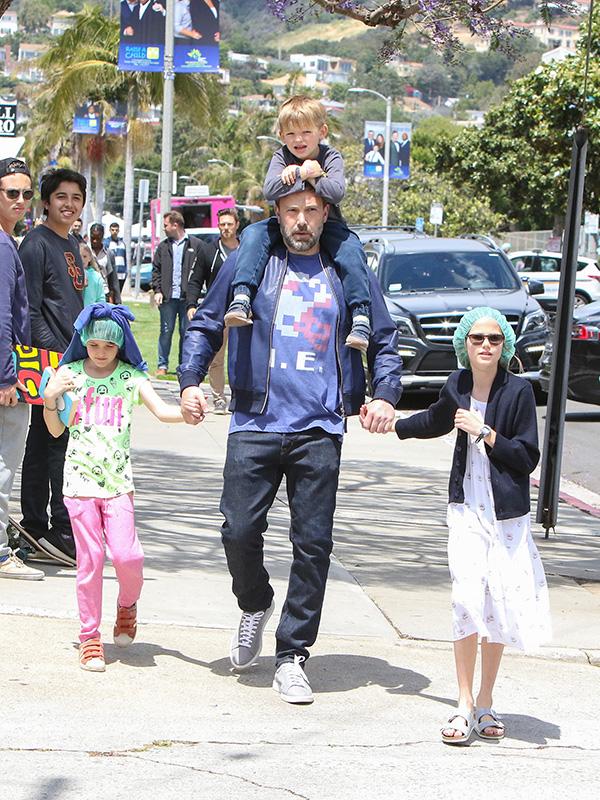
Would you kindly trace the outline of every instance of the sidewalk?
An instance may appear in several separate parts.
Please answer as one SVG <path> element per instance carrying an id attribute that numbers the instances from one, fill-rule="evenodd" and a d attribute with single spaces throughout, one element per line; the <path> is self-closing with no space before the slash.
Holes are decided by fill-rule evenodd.
<path id="1" fill-rule="evenodd" d="M 451 445 L 446 439 L 417 442 L 365 434 L 353 419 L 345 442 L 335 532 L 336 544 L 320 634 L 307 668 L 316 696 L 313 707 L 289 707 L 271 690 L 273 637 L 279 614 L 270 619 L 260 664 L 248 674 L 231 674 L 227 657 L 230 636 L 239 618 L 220 544 L 218 502 L 229 417 L 211 415 L 198 427 L 160 425 L 141 408 L 134 423 L 134 472 L 136 476 L 138 526 L 147 557 L 138 641 L 124 652 L 109 644 L 117 592 L 112 568 L 107 568 L 104 624 L 108 665 L 105 675 L 86 674 L 77 668 L 74 570 L 46 566 L 47 579 L 38 583 L 4 581 L 0 589 L 0 675 L 5 678 L 0 730 L 4 791 L 11 800 L 103 798 L 137 800 L 151 793 L 159 800 L 254 798 L 428 798 L 440 795 L 498 793 L 498 797 L 527 798 L 542 786 L 548 798 L 596 794 L 600 764 L 596 725 L 600 714 L 599 671 L 591 665 L 600 651 L 600 520 L 575 508 L 561 504 L 558 529 L 546 542 L 537 525 L 533 528 L 549 577 L 556 636 L 540 657 L 508 655 L 503 664 L 495 703 L 507 724 L 508 737 L 497 746 L 474 739 L 471 747 L 457 750 L 440 745 L 438 731 L 455 698 L 444 524 Z M 283 487 L 274 506 L 265 542 L 279 610 L 283 601 L 290 554 L 287 505 Z"/>

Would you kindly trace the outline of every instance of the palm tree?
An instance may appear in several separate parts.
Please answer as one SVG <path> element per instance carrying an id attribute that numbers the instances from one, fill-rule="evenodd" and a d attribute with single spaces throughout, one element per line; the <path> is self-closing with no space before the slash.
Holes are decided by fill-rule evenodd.
<path id="1" fill-rule="evenodd" d="M 163 86 L 162 74 L 118 70 L 119 24 L 117 20 L 106 17 L 99 6 L 85 6 L 77 18 L 76 24 L 57 39 L 39 61 L 45 77 L 37 97 L 33 117 L 28 126 L 24 148 L 29 160 L 35 168 L 47 163 L 48 155 L 54 148 L 70 136 L 74 109 L 87 100 L 109 102 L 126 101 L 129 121 L 125 147 L 124 227 L 128 255 L 130 251 L 130 236 L 133 217 L 134 165 L 134 147 L 144 136 L 145 123 L 139 119 L 140 113 L 162 102 Z M 175 79 L 175 112 L 187 117 L 197 128 L 215 126 L 224 111 L 224 92 L 214 76 L 191 74 L 176 74 Z"/>

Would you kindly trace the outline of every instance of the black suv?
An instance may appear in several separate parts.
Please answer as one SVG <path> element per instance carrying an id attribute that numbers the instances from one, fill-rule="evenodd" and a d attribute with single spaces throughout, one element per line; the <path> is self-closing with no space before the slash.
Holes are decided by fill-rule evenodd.
<path id="1" fill-rule="evenodd" d="M 403 386 L 409 390 L 429 390 L 441 387 L 451 372 L 458 367 L 451 338 L 464 312 L 478 306 L 491 306 L 505 315 L 516 333 L 516 354 L 523 366 L 523 377 L 536 382 L 539 378 L 539 360 L 549 333 L 546 314 L 531 294 L 542 293 L 543 285 L 531 280 L 526 289 L 506 255 L 491 242 L 478 237 L 468 238 L 433 238 L 404 231 L 383 231 L 365 242 L 366 236 L 361 232 L 368 263 L 375 272 L 382 288 L 388 309 L 397 326 L 399 337 L 399 351 L 404 363 Z"/>

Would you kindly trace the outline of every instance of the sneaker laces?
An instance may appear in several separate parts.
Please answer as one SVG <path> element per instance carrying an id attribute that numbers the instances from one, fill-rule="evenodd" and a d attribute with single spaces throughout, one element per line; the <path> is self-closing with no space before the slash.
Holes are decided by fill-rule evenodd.
<path id="1" fill-rule="evenodd" d="M 238 645 L 242 647 L 251 648 L 259 625 L 264 615 L 265 611 L 260 611 L 258 612 L 243 612 L 238 633 Z"/>
<path id="2" fill-rule="evenodd" d="M 305 657 L 296 655 L 294 657 L 294 661 L 283 662 L 278 669 L 285 677 L 288 682 L 288 688 L 290 689 L 296 687 L 303 688 L 307 687 L 310 688 L 310 685 L 301 665 L 305 661 Z"/>

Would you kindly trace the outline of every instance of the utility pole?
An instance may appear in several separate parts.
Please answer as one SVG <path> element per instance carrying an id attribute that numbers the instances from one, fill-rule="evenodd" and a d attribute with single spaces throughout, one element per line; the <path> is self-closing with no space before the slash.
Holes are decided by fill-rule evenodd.
<path id="1" fill-rule="evenodd" d="M 173 129 L 174 94 L 174 6 L 175 0 L 166 0 L 165 35 L 163 81 L 162 132 L 160 210 L 162 215 L 171 210 L 172 169 Z"/>

